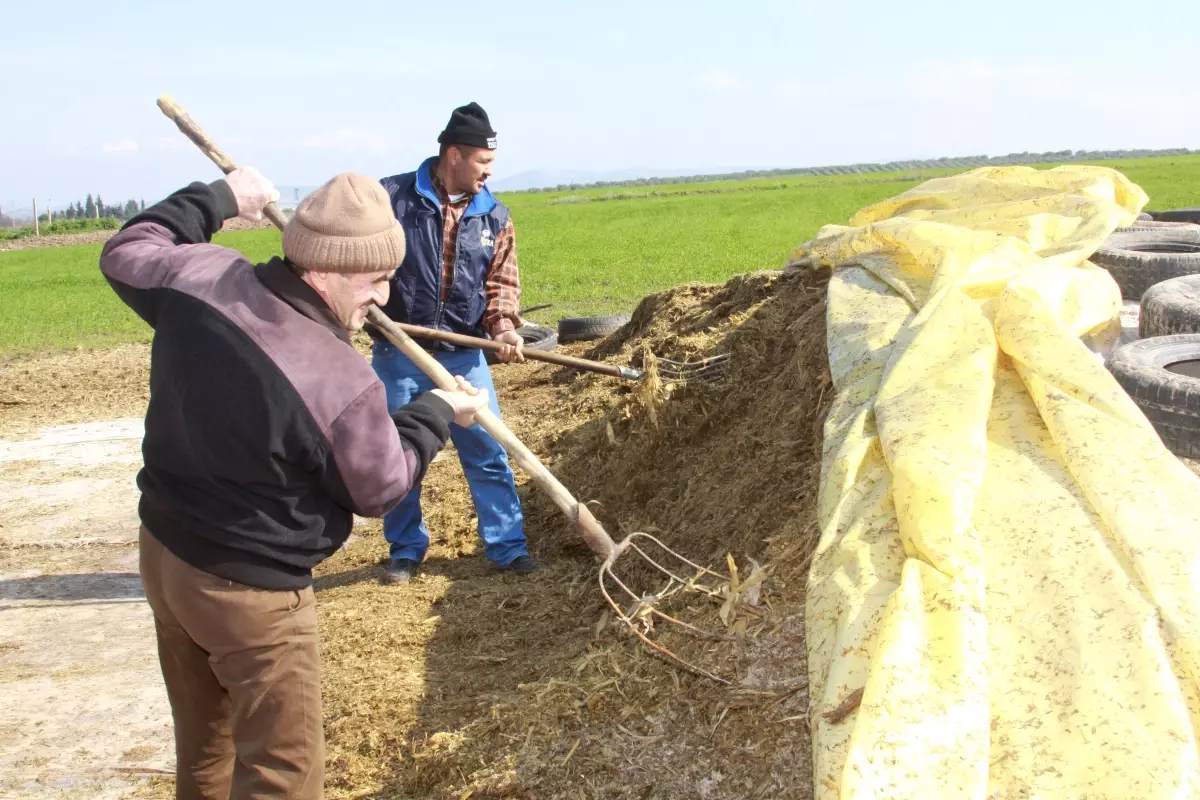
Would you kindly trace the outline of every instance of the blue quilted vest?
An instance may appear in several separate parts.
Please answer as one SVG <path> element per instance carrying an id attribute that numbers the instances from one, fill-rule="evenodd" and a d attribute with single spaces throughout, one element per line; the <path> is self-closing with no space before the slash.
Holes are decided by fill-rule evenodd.
<path id="1" fill-rule="evenodd" d="M 396 218 L 401 222 L 406 238 L 406 254 L 392 281 L 389 301 L 382 309 L 395 321 L 473 336 L 487 336 L 481 324 L 486 308 L 484 283 L 494 250 L 495 241 L 510 217 L 509 209 L 497 201 L 486 187 L 471 200 L 458 226 L 456 256 L 454 265 L 443 265 L 443 214 L 430 174 L 435 158 L 423 162 L 417 171 L 384 178 L 381 182 L 388 192 Z M 442 273 L 446 268 L 453 269 L 453 285 L 445 301 L 441 296 Z M 454 350 L 455 346 L 423 340 L 422 345 L 433 349 Z"/>

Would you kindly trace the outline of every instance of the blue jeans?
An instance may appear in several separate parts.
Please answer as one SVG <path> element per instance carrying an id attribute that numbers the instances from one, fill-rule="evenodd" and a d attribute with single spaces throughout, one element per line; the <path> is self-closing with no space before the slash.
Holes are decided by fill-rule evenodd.
<path id="1" fill-rule="evenodd" d="M 450 423 L 450 435 L 459 455 L 478 518 L 478 531 L 485 544 L 486 556 L 502 568 L 519 557 L 528 554 L 523 528 L 523 516 L 507 454 L 499 443 L 478 424 L 466 428 Z M 386 388 L 389 412 L 393 412 L 435 386 L 413 362 L 390 343 L 376 342 L 373 347 L 372 367 Z M 420 501 L 421 487 L 417 486 L 384 518 L 384 535 L 390 546 L 390 558 L 423 561 L 431 539 L 421 513 Z M 453 375 L 461 375 L 474 386 L 489 391 L 489 409 L 499 417 L 499 409 L 490 372 L 481 350 L 466 349 L 450 352 L 439 352 L 432 354 Z"/>

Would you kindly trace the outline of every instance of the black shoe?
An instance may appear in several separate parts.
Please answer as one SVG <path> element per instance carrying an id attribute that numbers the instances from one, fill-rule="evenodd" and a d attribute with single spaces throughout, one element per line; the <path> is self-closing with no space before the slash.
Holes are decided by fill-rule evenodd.
<path id="1" fill-rule="evenodd" d="M 401 558 L 392 560 L 381 582 L 386 585 L 395 585 L 407 583 L 415 576 L 419 568 L 419 562 L 405 558 Z"/>
<path id="2" fill-rule="evenodd" d="M 538 567 L 536 561 L 531 557 L 527 555 L 522 555 L 515 559 L 506 566 L 501 568 L 502 570 L 519 574 L 528 574 L 534 572 Z"/>

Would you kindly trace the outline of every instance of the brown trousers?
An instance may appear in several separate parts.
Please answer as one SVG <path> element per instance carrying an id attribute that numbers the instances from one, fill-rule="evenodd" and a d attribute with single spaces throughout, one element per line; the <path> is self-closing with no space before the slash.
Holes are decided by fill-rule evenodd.
<path id="1" fill-rule="evenodd" d="M 205 800 L 281 797 L 304 799 L 323 797 L 324 750 L 315 598 L 311 586 L 300 591 L 271 591 L 237 584 L 189 566 L 165 549 L 144 527 L 140 535 L 140 571 L 147 598 L 154 613 L 160 661 L 174 720 L 177 763 L 176 798 Z"/>

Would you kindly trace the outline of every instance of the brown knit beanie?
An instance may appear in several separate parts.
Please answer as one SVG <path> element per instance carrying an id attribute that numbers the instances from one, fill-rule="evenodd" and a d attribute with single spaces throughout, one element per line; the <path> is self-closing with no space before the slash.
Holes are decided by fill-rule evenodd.
<path id="1" fill-rule="evenodd" d="M 319 272 L 366 273 L 390 270 L 399 266 L 405 256 L 405 239 L 403 231 L 393 212 L 387 192 L 377 180 L 360 174 L 344 173 L 336 176 L 305 198 L 300 204 L 285 227 L 282 243 L 284 253 L 292 262 L 305 269 Z"/>

